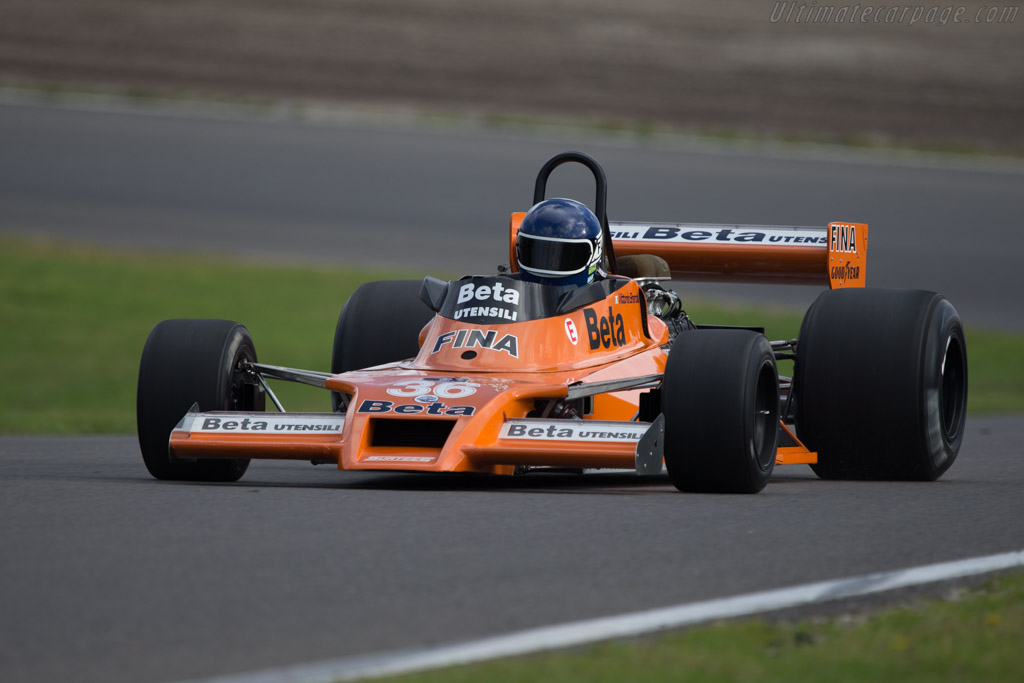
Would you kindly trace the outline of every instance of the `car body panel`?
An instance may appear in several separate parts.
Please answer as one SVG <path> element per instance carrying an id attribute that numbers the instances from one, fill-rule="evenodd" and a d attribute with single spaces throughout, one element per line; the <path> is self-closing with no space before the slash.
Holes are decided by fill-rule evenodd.
<path id="1" fill-rule="evenodd" d="M 170 436 L 170 454 L 177 458 L 276 458 L 334 462 L 344 470 L 388 470 L 511 474 L 517 466 L 634 467 L 638 443 L 648 424 L 636 422 L 641 389 L 601 392 L 592 396 L 582 420 L 562 420 L 562 430 L 532 437 L 540 427 L 527 417 L 552 400 L 567 398 L 570 387 L 583 394 L 589 384 L 660 375 L 664 371 L 669 334 L 665 323 L 647 313 L 644 297 L 636 282 L 628 279 L 602 299 L 555 317 L 504 324 L 477 325 L 436 315 L 426 329 L 419 354 L 410 360 L 324 377 L 323 387 L 349 396 L 346 414 L 253 414 L 189 412 Z M 517 425 L 531 430 L 522 435 L 507 432 L 511 420 L 525 420 Z"/>

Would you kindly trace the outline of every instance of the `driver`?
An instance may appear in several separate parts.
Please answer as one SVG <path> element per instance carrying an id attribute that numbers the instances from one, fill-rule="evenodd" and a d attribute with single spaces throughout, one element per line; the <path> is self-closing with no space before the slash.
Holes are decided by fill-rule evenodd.
<path id="1" fill-rule="evenodd" d="M 583 204 L 572 199 L 556 198 L 542 201 L 532 207 L 523 218 L 516 237 L 516 257 L 523 281 L 560 286 L 572 285 L 582 286 L 606 275 L 601 268 L 603 254 L 603 234 L 600 222 L 593 212 Z"/>
<path id="2" fill-rule="evenodd" d="M 585 205 L 572 199 L 557 198 L 542 201 L 531 208 L 524 216 L 516 237 L 516 256 L 522 280 L 546 285 L 580 287 L 608 275 L 603 269 L 603 231 L 600 221 Z M 663 288 L 658 281 L 662 277 L 642 277 L 637 280 L 643 289 L 649 312 L 662 320 L 669 326 L 670 340 L 674 340 L 681 331 L 695 328 L 683 309 L 678 296 L 674 291 Z M 664 270 L 668 273 L 668 265 L 664 263 Z"/>

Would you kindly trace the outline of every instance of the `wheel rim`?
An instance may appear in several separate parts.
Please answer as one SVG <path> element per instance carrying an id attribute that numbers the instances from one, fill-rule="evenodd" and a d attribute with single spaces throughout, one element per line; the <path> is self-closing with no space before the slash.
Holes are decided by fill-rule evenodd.
<path id="1" fill-rule="evenodd" d="M 755 403 L 754 422 L 752 434 L 753 453 L 759 467 L 763 470 L 768 469 L 775 456 L 772 446 L 771 436 L 776 434 L 778 418 L 778 403 L 777 384 L 773 367 L 770 362 L 764 362 L 759 370 L 755 394 Z"/>
<path id="2" fill-rule="evenodd" d="M 965 399 L 965 364 L 963 347 L 958 336 L 953 335 L 947 340 L 946 351 L 940 369 L 941 374 L 940 391 L 940 409 L 942 420 L 943 434 L 947 443 L 955 441 L 959 435 L 962 423 Z"/>
<path id="3" fill-rule="evenodd" d="M 232 364 L 233 369 L 229 383 L 226 409 L 238 411 L 252 411 L 255 407 L 252 403 L 251 395 L 245 390 L 245 385 L 251 383 L 248 379 L 247 373 L 238 367 L 243 360 L 250 362 L 255 362 L 255 355 L 248 347 L 242 346 L 235 355 Z"/>

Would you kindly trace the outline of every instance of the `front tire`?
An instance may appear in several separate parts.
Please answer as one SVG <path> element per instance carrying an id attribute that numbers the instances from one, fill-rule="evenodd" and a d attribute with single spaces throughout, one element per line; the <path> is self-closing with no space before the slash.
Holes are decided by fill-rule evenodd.
<path id="1" fill-rule="evenodd" d="M 178 319 L 164 321 L 155 326 L 148 337 L 141 359 L 137 393 L 137 422 L 139 442 L 145 466 L 153 477 L 163 480 L 233 482 L 241 478 L 249 466 L 249 459 L 201 460 L 189 461 L 172 458 L 169 453 L 170 433 L 194 403 L 198 403 L 200 411 L 264 411 L 266 397 L 248 382 L 248 376 L 237 368 L 241 360 L 257 361 L 253 342 L 246 328 L 238 323 L 224 320 Z"/>
<path id="2" fill-rule="evenodd" d="M 433 316 L 433 312 L 419 297 L 422 281 L 389 280 L 369 282 L 359 286 L 344 305 L 337 323 L 332 352 L 331 372 L 335 374 L 407 359 L 416 356 L 419 350 L 419 333 Z M 332 407 L 336 413 L 339 409 L 342 397 L 336 392 L 332 392 Z"/>
<path id="3" fill-rule="evenodd" d="M 808 448 L 818 452 L 818 463 L 811 467 L 822 479 L 937 480 L 953 463 L 959 451 L 964 432 L 967 400 L 967 357 L 963 327 L 956 309 L 940 294 L 920 290 L 848 289 L 825 292 L 817 298 L 804 318 L 798 341 L 795 377 L 796 424 L 798 435 Z"/>
<path id="4" fill-rule="evenodd" d="M 779 394 L 777 368 L 771 346 L 763 335 L 748 330 L 696 330 L 680 334 L 673 343 L 665 371 L 662 395 L 662 411 L 665 417 L 665 464 L 672 482 L 680 491 L 726 493 L 755 493 L 761 491 L 770 479 L 775 465 L 779 416 Z"/>

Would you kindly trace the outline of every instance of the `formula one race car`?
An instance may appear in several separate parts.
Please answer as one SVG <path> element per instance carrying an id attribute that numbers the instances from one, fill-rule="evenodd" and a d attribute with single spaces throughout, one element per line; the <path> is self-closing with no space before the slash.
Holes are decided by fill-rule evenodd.
<path id="1" fill-rule="evenodd" d="M 571 161 L 588 167 L 596 181 L 597 250 L 582 253 L 600 260 L 595 277 L 583 285 L 557 286 L 525 275 L 525 253 L 548 238 L 516 239 L 525 214 L 511 214 L 509 264 L 494 275 L 464 277 L 456 281 L 380 281 L 361 285 L 343 307 L 337 325 L 330 373 L 261 364 L 245 326 L 224 320 L 167 320 L 153 327 L 142 356 L 137 393 L 138 434 L 145 467 L 159 480 L 236 481 L 254 457 L 336 464 L 342 470 L 469 472 L 510 475 L 552 468 L 630 468 L 643 475 L 666 473 L 680 491 L 758 492 L 766 485 L 776 464 L 807 463 L 822 478 L 935 480 L 955 461 L 964 432 L 967 385 L 966 345 L 959 314 L 943 296 L 926 291 L 865 289 L 867 225 L 835 222 L 823 228 L 621 223 L 606 219 L 606 175 L 594 159 L 571 151 L 551 158 L 539 171 L 533 196 L 535 206 L 545 201 L 548 176 L 557 166 Z M 797 340 L 769 341 L 760 328 L 694 324 L 682 310 L 677 295 L 661 285 L 667 279 L 828 284 L 806 314 Z M 266 380 L 300 382 L 329 391 L 333 412 L 286 413 Z M 794 378 L 778 376 L 776 360 L 794 360 Z M 559 244 L 563 256 L 580 245 Z M 278 411 L 264 412 L 268 397 Z"/>

